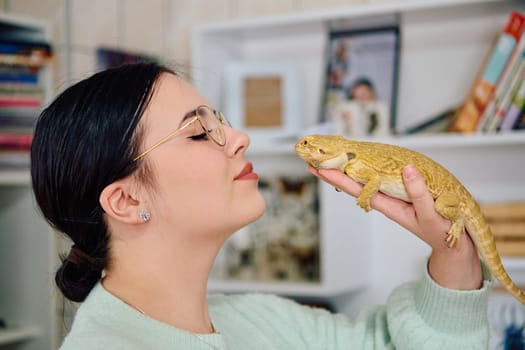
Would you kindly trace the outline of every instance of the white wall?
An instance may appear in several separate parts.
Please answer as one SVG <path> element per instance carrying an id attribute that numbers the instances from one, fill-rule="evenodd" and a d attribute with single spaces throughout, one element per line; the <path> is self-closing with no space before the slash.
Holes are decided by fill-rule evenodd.
<path id="1" fill-rule="evenodd" d="M 191 65 L 190 35 L 193 25 L 204 22 L 243 18 L 251 18 L 309 10 L 330 8 L 336 6 L 350 6 L 355 3 L 368 2 L 366 0 L 187 0 L 5 0 L 0 0 L 0 12 L 15 13 L 43 19 L 51 22 L 53 27 L 55 55 L 55 87 L 58 92 L 70 83 L 88 75 L 94 71 L 96 62 L 95 51 L 98 46 L 107 46 L 154 55 L 169 63 L 174 63 L 186 66 Z"/>

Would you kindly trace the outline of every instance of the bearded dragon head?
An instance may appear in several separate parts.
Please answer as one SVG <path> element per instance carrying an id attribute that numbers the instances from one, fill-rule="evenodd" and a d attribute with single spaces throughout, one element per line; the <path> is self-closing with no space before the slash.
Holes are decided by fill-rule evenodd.
<path id="1" fill-rule="evenodd" d="M 315 168 L 334 168 L 342 170 L 347 163 L 355 157 L 355 153 L 343 151 L 342 144 L 347 144 L 349 141 L 340 136 L 330 135 L 309 135 L 298 141 L 295 146 L 295 152 L 310 165 Z"/>

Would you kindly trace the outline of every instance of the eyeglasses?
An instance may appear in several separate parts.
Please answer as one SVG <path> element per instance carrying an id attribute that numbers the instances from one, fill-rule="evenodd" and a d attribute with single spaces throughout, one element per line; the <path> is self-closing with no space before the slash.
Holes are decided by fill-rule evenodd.
<path id="1" fill-rule="evenodd" d="M 201 105 L 196 108 L 195 115 L 177 129 L 173 131 L 153 145 L 148 148 L 132 160 L 136 161 L 144 157 L 153 150 L 169 140 L 179 132 L 195 122 L 198 121 L 203 131 L 202 135 L 196 135 L 192 138 L 202 138 L 207 137 L 219 146 L 223 147 L 226 143 L 226 139 L 223 125 L 231 126 L 228 121 L 221 112 L 216 111 L 205 105 Z"/>

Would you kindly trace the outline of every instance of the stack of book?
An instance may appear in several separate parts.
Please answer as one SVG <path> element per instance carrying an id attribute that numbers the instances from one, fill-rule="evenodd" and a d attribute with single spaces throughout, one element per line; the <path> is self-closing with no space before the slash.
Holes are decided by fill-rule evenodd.
<path id="1" fill-rule="evenodd" d="M 40 112 L 45 96 L 45 88 L 40 78 L 43 67 L 49 64 L 52 54 L 50 45 L 42 42 L 31 42 L 0 38 L 0 170 L 9 170 L 28 169 L 30 164 L 29 156 L 35 122 Z"/>
<path id="2" fill-rule="evenodd" d="M 480 68 L 479 72 L 465 101 L 455 114 L 449 128 L 451 132 L 471 133 L 476 132 L 486 133 L 505 132 L 517 129 L 525 129 L 525 14 L 515 11 L 510 13 L 506 24 L 496 40 Z"/>
<path id="3" fill-rule="evenodd" d="M 481 209 L 488 221 L 496 241 L 497 248 L 501 256 L 518 257 L 518 256 L 525 257 L 525 202 L 508 202 L 510 203 L 490 204 L 481 205 Z"/>

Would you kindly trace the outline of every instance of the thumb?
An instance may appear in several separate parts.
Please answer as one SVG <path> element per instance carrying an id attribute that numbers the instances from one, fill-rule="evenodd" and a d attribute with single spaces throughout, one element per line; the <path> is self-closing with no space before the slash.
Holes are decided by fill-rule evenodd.
<path id="1" fill-rule="evenodd" d="M 409 197 L 413 204 L 420 203 L 423 201 L 427 200 L 430 195 L 428 192 L 425 182 L 418 170 L 412 165 L 408 165 L 403 168 L 403 179 L 406 190 Z"/>
<path id="2" fill-rule="evenodd" d="M 409 197 L 412 202 L 417 217 L 420 224 L 425 222 L 432 221 L 435 216 L 434 201 L 430 193 L 427 188 L 425 181 L 417 169 L 413 165 L 409 165 L 403 168 L 403 178 L 406 190 Z"/>

